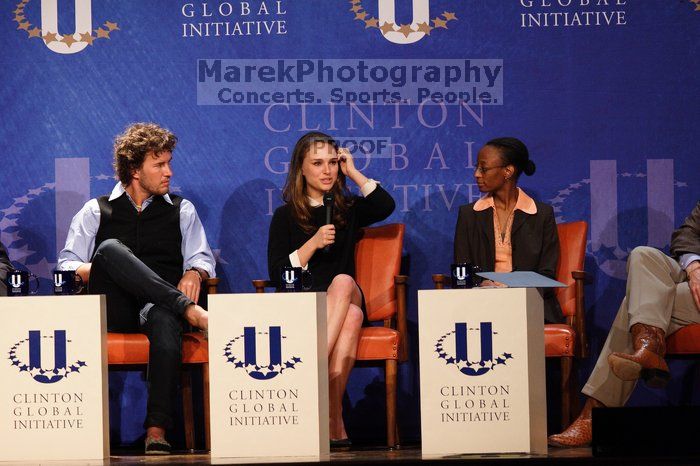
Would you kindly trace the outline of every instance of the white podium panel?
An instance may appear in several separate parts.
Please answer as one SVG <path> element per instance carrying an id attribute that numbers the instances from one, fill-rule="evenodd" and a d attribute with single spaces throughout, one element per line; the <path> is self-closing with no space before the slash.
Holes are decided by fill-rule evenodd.
<path id="1" fill-rule="evenodd" d="M 518 452 L 542 454 L 547 453 L 545 364 L 543 302 L 537 289 L 506 289 L 420 290 L 418 294 L 422 451 L 424 456 L 438 456 L 456 454 L 501 453 Z"/>
<path id="2" fill-rule="evenodd" d="M 329 454 L 328 376 L 326 314 L 326 293 L 253 293 L 243 294 L 213 295 L 209 297 L 209 331 L 211 427 L 211 458 L 244 457 L 318 457 Z"/>
<path id="3" fill-rule="evenodd" d="M 106 317 L 104 296 L 57 296 L 53 297 L 0 297 L 0 351 L 4 356 L 0 368 L 0 461 L 79 460 L 99 460 L 109 457 L 107 381 Z"/>

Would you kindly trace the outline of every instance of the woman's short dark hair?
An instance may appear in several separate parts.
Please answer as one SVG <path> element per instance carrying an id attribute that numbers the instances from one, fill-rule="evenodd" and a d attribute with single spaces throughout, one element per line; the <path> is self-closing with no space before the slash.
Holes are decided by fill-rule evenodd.
<path id="1" fill-rule="evenodd" d="M 486 145 L 498 148 L 504 163 L 508 165 L 513 165 L 516 169 L 516 178 L 522 173 L 529 176 L 535 173 L 536 167 L 534 163 L 529 157 L 529 151 L 523 142 L 516 138 L 510 137 L 503 137 L 493 139 L 487 142 Z"/>

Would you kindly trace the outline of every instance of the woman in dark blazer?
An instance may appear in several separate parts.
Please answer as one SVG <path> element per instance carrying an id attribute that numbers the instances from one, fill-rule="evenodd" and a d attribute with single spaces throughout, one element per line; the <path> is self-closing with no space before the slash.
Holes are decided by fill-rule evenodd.
<path id="1" fill-rule="evenodd" d="M 467 262 L 480 267 L 485 271 L 505 272 L 516 271 L 533 271 L 554 279 L 559 255 L 559 241 L 552 206 L 531 199 L 517 184 L 521 173 L 530 176 L 535 172 L 535 165 L 530 159 L 526 146 L 517 138 L 498 138 L 490 141 L 479 151 L 474 175 L 480 191 L 487 194 L 476 202 L 460 207 L 454 239 L 454 262 Z M 544 289 L 544 314 L 546 323 L 559 323 L 563 321 L 563 315 L 553 289 Z"/>

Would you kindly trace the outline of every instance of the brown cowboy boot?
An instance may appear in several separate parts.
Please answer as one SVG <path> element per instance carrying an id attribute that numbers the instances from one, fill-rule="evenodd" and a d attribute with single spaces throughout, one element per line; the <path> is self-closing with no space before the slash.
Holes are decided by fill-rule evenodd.
<path id="1" fill-rule="evenodd" d="M 592 408 L 605 407 L 605 405 L 596 399 L 588 397 L 581 413 L 573 423 L 566 429 L 562 433 L 548 436 L 548 445 L 555 447 L 566 447 L 570 448 L 581 447 L 585 447 L 590 445 L 592 438 Z"/>
<path id="2" fill-rule="evenodd" d="M 645 324 L 637 323 L 630 328 L 633 340 L 634 354 L 615 352 L 609 355 L 608 361 L 612 371 L 620 380 L 631 381 L 636 380 L 641 377 L 651 388 L 663 388 L 670 378 L 670 371 L 664 358 L 665 352 L 665 332 L 660 328 Z"/>

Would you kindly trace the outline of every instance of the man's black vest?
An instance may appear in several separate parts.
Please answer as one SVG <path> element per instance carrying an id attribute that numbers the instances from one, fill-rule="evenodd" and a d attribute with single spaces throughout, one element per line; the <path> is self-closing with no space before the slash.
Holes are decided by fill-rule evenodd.
<path id="1" fill-rule="evenodd" d="M 129 248 L 137 257 L 162 278 L 176 287 L 183 274 L 182 235 L 180 228 L 180 213 L 181 197 L 170 194 L 172 205 L 165 201 L 162 196 L 155 196 L 149 206 L 139 214 L 125 193 L 116 199 L 109 201 L 109 196 L 104 196 L 97 199 L 100 210 L 100 223 L 96 238 L 95 251 L 106 239 L 117 239 Z"/>

